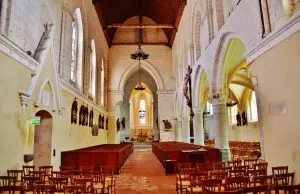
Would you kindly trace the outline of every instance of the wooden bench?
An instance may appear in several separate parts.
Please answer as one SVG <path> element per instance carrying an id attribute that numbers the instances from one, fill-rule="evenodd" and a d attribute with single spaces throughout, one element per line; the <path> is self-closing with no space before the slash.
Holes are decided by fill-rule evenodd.
<path id="1" fill-rule="evenodd" d="M 110 165 L 115 165 L 115 173 L 119 174 L 124 164 L 133 151 L 133 144 L 107 144 L 90 147 L 79 149 L 77 150 L 65 151 L 61 153 L 61 166 L 75 166 L 76 169 L 79 169 L 79 166 L 94 166 L 94 170 L 99 170 L 99 166 Z"/>

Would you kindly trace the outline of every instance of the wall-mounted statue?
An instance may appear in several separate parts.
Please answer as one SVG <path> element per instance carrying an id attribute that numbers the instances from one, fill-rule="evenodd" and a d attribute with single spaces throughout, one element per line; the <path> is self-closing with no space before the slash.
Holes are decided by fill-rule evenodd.
<path id="1" fill-rule="evenodd" d="M 247 114 L 244 110 L 242 113 L 242 124 L 243 126 L 248 125 Z"/>
<path id="2" fill-rule="evenodd" d="M 76 124 L 77 122 L 77 118 L 78 104 L 76 100 L 76 98 L 75 98 L 72 104 L 71 113 L 71 124 L 74 124 L 72 123 Z"/>
<path id="3" fill-rule="evenodd" d="M 192 104 L 191 99 L 189 95 L 189 81 L 191 77 L 192 71 L 192 70 L 189 66 L 188 71 L 188 73 L 186 75 L 184 79 L 184 83 L 183 92 L 185 97 L 187 101 L 187 104 L 190 108 Z"/>
<path id="4" fill-rule="evenodd" d="M 98 128 L 101 129 L 102 116 L 100 114 L 98 117 Z"/>
<path id="5" fill-rule="evenodd" d="M 89 127 L 93 127 L 93 110 L 91 110 L 89 116 Z"/>
<path id="6" fill-rule="evenodd" d="M 84 112 L 84 121 L 83 125 L 86 126 L 88 126 L 89 116 L 89 111 L 88 107 L 85 107 Z"/>
<path id="7" fill-rule="evenodd" d="M 125 117 L 123 117 L 121 122 L 123 130 L 124 129 L 125 130 L 126 129 L 125 122 Z"/>
<path id="8" fill-rule="evenodd" d="M 236 116 L 237 124 L 237 126 L 241 126 L 241 114 L 238 112 Z"/>
<path id="9" fill-rule="evenodd" d="M 98 130 L 98 126 L 97 125 L 93 125 L 92 128 L 92 136 L 98 136 L 98 132 L 100 132 Z"/>
<path id="10" fill-rule="evenodd" d="M 79 113 L 79 125 L 84 125 L 84 114 L 85 106 L 83 105 L 81 105 Z"/>
<path id="11" fill-rule="evenodd" d="M 106 118 L 106 130 L 108 130 L 108 118 Z M 103 118 L 104 120 L 104 117 Z"/>
<path id="12" fill-rule="evenodd" d="M 120 122 L 119 117 L 116 122 L 117 130 L 118 131 L 120 131 Z"/>
<path id="13" fill-rule="evenodd" d="M 164 126 L 165 124 L 165 129 L 171 129 L 172 127 L 171 123 L 167 120 L 163 120 Z"/>

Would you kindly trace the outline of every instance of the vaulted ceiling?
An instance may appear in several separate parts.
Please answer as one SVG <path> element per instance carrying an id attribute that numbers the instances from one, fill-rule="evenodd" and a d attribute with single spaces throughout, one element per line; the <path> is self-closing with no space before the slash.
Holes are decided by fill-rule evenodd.
<path id="1" fill-rule="evenodd" d="M 93 0 L 94 5 L 96 9 L 97 13 L 105 34 L 107 41 L 110 47 L 112 45 L 112 41 L 117 30 L 122 24 L 130 18 L 137 16 L 142 16 L 147 17 L 154 21 L 158 25 L 146 26 L 141 27 L 144 28 L 162 28 L 168 39 L 168 46 L 172 47 L 176 34 L 187 0 Z M 137 25 L 136 28 L 142 28 Z M 141 3 L 139 6 L 139 2 Z"/>

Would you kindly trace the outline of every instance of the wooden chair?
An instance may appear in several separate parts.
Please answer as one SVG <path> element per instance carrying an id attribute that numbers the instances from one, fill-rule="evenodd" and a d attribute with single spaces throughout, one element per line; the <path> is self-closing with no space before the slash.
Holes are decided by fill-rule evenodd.
<path id="1" fill-rule="evenodd" d="M 292 173 L 278 174 L 274 174 L 276 175 L 272 178 L 274 178 L 275 188 L 278 188 L 280 186 L 286 186 L 293 185 L 294 183 L 294 172 Z"/>
<path id="2" fill-rule="evenodd" d="M 262 176 L 257 176 L 253 177 L 252 181 L 251 186 L 260 186 L 267 185 L 268 187 L 268 193 L 271 193 L 272 185 L 273 176 L 271 175 L 264 175 Z"/>
<path id="3" fill-rule="evenodd" d="M 48 177 L 50 177 L 53 170 L 53 166 L 40 166 L 39 169 L 39 171 L 45 172 L 45 175 Z"/>
<path id="4" fill-rule="evenodd" d="M 7 173 L 9 177 L 16 177 L 16 185 L 20 185 L 21 183 L 21 179 L 23 172 L 23 170 L 7 170 Z"/>
<path id="5" fill-rule="evenodd" d="M 54 194 L 55 192 L 55 187 L 53 185 L 49 185 L 37 184 L 38 185 L 34 185 L 33 188 L 33 192 L 39 194 Z"/>
<path id="6" fill-rule="evenodd" d="M 51 173 L 51 177 L 62 178 L 66 177 L 69 178 L 69 172 L 67 171 L 52 171 Z"/>
<path id="7" fill-rule="evenodd" d="M 263 193 L 267 194 L 268 192 L 269 194 L 268 185 L 264 185 L 260 186 L 248 187 L 243 188 L 243 192 L 244 194 L 251 193 L 256 194 Z"/>
<path id="8" fill-rule="evenodd" d="M 202 180 L 202 191 L 206 193 L 209 192 L 207 193 L 214 191 L 220 192 L 222 188 L 222 179 L 205 179 L 207 180 Z"/>
<path id="9" fill-rule="evenodd" d="M 78 178 L 74 179 L 74 185 L 79 185 L 85 187 L 85 193 L 93 193 L 94 189 L 93 188 L 93 179 L 91 178 L 79 178 L 77 179 Z"/>
<path id="10" fill-rule="evenodd" d="M 296 185 L 292 185 L 284 186 L 280 186 L 277 188 L 280 192 L 281 190 L 284 191 L 284 194 L 288 193 L 289 194 L 300 194 L 300 184 Z"/>
<path id="11" fill-rule="evenodd" d="M 227 166 L 232 167 L 240 166 L 241 164 L 241 160 L 236 160 L 232 161 L 228 161 L 227 163 Z"/>
<path id="12" fill-rule="evenodd" d="M 79 170 L 84 171 L 90 171 L 90 172 L 94 170 L 94 166 L 79 166 Z"/>
<path id="13" fill-rule="evenodd" d="M 249 180 L 249 178 L 247 177 L 228 177 L 230 178 L 226 179 L 225 190 L 228 191 L 233 191 L 240 190 L 248 186 Z"/>
<path id="14" fill-rule="evenodd" d="M 234 165 L 233 170 L 246 170 L 246 172 L 249 168 L 249 165 L 243 165 L 239 166 L 235 166 Z"/>
<path id="15" fill-rule="evenodd" d="M 23 176 L 30 176 L 30 172 L 35 170 L 35 166 L 22 165 L 24 166 L 22 166 L 23 168 Z"/>
<path id="16" fill-rule="evenodd" d="M 254 169 L 254 164 L 257 164 L 258 163 L 258 159 L 244 159 L 244 161 L 243 161 L 245 166 L 249 166 L 250 169 Z"/>
<path id="17" fill-rule="evenodd" d="M 96 171 L 92 172 L 93 181 L 93 185 L 94 193 L 107 193 L 109 192 L 109 188 L 105 181 L 106 176 L 105 175 L 105 174 L 101 172 L 103 171 Z"/>
<path id="18" fill-rule="evenodd" d="M 187 193 L 192 193 L 190 194 L 197 193 L 202 193 L 202 181 L 208 178 L 208 173 L 206 172 L 193 172 L 191 176 L 190 177 L 190 184 L 187 188 Z"/>
<path id="19" fill-rule="evenodd" d="M 105 177 L 105 178 L 106 185 L 107 183 L 110 190 L 110 193 L 116 193 L 116 183 L 114 175 L 115 170 L 115 166 L 111 165 L 106 165 L 108 166 L 101 166 L 100 168 L 102 173 Z"/>
<path id="20" fill-rule="evenodd" d="M 15 185 L 16 181 L 16 177 L 4 176 L 0 176 L 0 193 L 7 191 L 9 191 L 10 194 L 11 191 L 11 187 Z"/>
<path id="21" fill-rule="evenodd" d="M 216 171 L 212 171 L 210 174 L 210 178 L 213 179 L 222 179 L 222 184 L 225 184 L 226 180 L 229 176 L 228 172 Z"/>
<path id="22" fill-rule="evenodd" d="M 32 177 L 37 178 L 38 180 L 38 184 L 45 184 L 46 180 L 46 176 L 45 171 L 30 171 L 29 176 Z"/>
<path id="23" fill-rule="evenodd" d="M 85 194 L 85 188 L 84 186 L 76 185 L 68 185 L 64 186 L 64 193 L 67 194 Z"/>
<path id="24" fill-rule="evenodd" d="M 54 186 L 54 191 L 57 192 L 64 192 L 64 188 L 67 184 L 68 186 L 68 178 L 66 177 L 50 177 L 49 180 L 49 184 Z"/>
<path id="25" fill-rule="evenodd" d="M 70 175 L 70 178 L 71 184 L 74 184 L 74 179 L 82 178 L 82 171 L 80 170 L 71 170 L 69 171 Z"/>
<path id="26" fill-rule="evenodd" d="M 23 190 L 26 192 L 33 192 L 34 188 L 34 185 L 42 183 L 40 182 L 40 178 L 39 177 L 27 176 L 23 176 L 21 180 L 22 180 L 22 183 L 21 183 L 23 187 Z"/>
<path id="27" fill-rule="evenodd" d="M 232 171 L 232 167 L 222 167 L 214 171 L 222 172 L 226 172 L 229 173 L 230 171 L 231 169 Z"/>
<path id="28" fill-rule="evenodd" d="M 267 171 L 266 173 L 265 169 L 259 169 L 257 170 L 251 169 L 247 171 L 247 176 L 248 176 L 250 181 L 250 185 L 254 184 L 253 180 L 255 176 L 256 177 L 261 176 L 265 176 L 267 175 Z"/>
<path id="29" fill-rule="evenodd" d="M 245 170 L 230 170 L 229 172 L 229 176 L 232 177 L 247 177 L 247 171 Z"/>
<path id="30" fill-rule="evenodd" d="M 183 193 L 183 191 L 187 191 L 187 188 L 190 186 L 191 182 L 190 184 L 190 179 L 191 179 L 193 174 L 195 171 L 195 169 L 193 168 L 182 168 L 181 170 L 180 168 L 179 175 L 179 179 L 176 183 L 176 190 L 177 194 L 178 194 L 179 189 L 181 194 Z"/>
<path id="31" fill-rule="evenodd" d="M 268 167 L 268 162 L 260 162 L 262 163 L 253 164 L 254 169 L 257 169 L 255 170 L 260 169 L 267 169 Z"/>
<path id="32" fill-rule="evenodd" d="M 180 170 L 180 169 L 185 168 L 192 168 L 192 163 L 186 162 L 188 163 L 177 163 L 177 172 L 181 171 Z"/>
<path id="33" fill-rule="evenodd" d="M 273 176 L 281 174 L 284 174 L 288 173 L 288 166 L 279 166 L 275 167 L 272 167 L 272 172 Z"/>

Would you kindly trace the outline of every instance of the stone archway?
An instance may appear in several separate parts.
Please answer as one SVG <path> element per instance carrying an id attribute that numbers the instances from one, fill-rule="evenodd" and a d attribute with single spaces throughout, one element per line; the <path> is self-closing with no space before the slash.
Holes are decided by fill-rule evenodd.
<path id="1" fill-rule="evenodd" d="M 34 154 L 35 158 L 33 162 L 36 167 L 43 166 L 51 165 L 51 160 L 52 140 L 52 135 L 53 119 L 52 115 L 48 112 L 44 110 L 42 110 L 37 112 L 35 116 L 39 116 L 41 119 L 40 125 L 35 126 L 34 137 Z"/>

